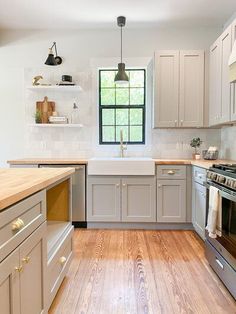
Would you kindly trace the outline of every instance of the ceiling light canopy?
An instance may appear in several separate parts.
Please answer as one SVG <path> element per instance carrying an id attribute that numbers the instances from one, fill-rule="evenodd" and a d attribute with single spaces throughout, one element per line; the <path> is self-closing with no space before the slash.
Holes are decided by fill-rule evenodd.
<path id="1" fill-rule="evenodd" d="M 128 82 L 129 80 L 128 76 L 125 71 L 125 63 L 121 62 L 123 61 L 122 58 L 123 47 L 122 44 L 123 44 L 122 39 L 122 28 L 125 26 L 126 22 L 126 18 L 123 16 L 119 16 L 117 19 L 117 25 L 120 27 L 121 31 L 121 61 L 118 65 L 118 71 L 115 77 L 115 80 L 114 80 L 116 84 L 124 84 Z"/>

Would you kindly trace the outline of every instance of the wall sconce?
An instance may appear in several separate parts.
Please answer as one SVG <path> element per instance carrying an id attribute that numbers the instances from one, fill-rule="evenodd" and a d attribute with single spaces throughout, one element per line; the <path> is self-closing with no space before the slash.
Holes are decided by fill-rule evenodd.
<path id="1" fill-rule="evenodd" d="M 62 59 L 61 57 L 57 55 L 57 51 L 56 42 L 53 42 L 53 44 L 51 48 L 49 48 L 49 53 L 47 58 L 45 62 L 46 65 L 53 66 L 60 65 L 62 63 Z M 55 50 L 55 55 L 56 55 L 54 58 L 53 47 Z"/>

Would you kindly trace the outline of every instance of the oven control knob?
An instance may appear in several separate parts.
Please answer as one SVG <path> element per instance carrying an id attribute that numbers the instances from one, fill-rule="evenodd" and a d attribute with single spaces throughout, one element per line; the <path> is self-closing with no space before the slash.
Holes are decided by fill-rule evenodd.
<path id="1" fill-rule="evenodd" d="M 236 181 L 232 180 L 232 186 L 235 190 L 236 188 Z"/>
<path id="2" fill-rule="evenodd" d="M 226 177 L 220 176 L 219 175 L 218 182 L 220 183 L 224 183 L 226 179 L 224 178 Z"/>

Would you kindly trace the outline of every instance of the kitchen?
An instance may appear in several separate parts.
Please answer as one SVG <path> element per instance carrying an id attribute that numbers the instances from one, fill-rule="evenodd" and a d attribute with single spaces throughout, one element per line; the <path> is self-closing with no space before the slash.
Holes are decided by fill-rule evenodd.
<path id="1" fill-rule="evenodd" d="M 235 83 L 236 39 L 236 1 L 214 2 L 214 10 L 208 10 L 212 1 L 193 3 L 181 1 L 139 3 L 133 11 L 133 3 L 116 3 L 104 1 L 104 13 L 94 0 L 92 6 L 81 2 L 72 2 L 70 9 L 65 1 L 61 0 L 56 7 L 43 1 L 0 3 L 0 70 L 0 102 L 2 110 L 0 172 L 1 181 L 0 206 L 1 223 L 0 270 L 0 303 L 4 313 L 198 313 L 236 313 L 235 178 L 236 152 L 235 148 L 236 94 Z"/>

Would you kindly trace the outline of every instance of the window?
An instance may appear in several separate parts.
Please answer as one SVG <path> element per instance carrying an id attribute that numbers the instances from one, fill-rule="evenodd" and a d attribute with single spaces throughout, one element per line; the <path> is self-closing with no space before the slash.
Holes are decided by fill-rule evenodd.
<path id="1" fill-rule="evenodd" d="M 145 144 L 145 93 L 146 73 L 144 69 L 131 69 L 125 71 L 129 77 L 129 82 L 124 85 L 117 85 L 113 82 L 117 70 L 100 70 L 99 73 L 99 140 L 100 144 L 120 144 L 120 130 L 123 130 L 124 142 L 131 144 Z"/>

